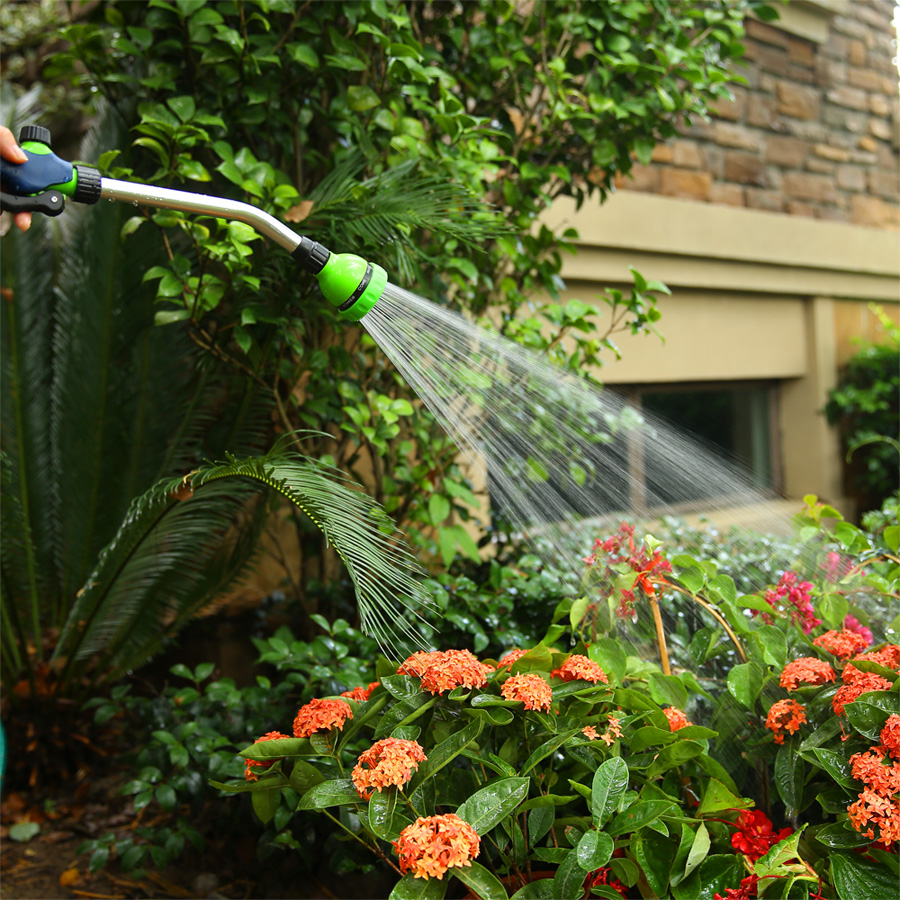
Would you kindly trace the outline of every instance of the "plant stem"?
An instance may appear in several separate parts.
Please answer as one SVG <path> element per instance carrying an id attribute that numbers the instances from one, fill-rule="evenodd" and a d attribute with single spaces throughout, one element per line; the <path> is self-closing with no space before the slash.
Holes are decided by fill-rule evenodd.
<path id="1" fill-rule="evenodd" d="M 369 844 L 326 809 L 322 809 L 325 815 L 342 828 L 352 837 L 358 841 L 368 850 L 372 852 L 385 862 L 401 876 L 403 874 L 395 863 L 381 851 L 378 846 Z"/>
<path id="2" fill-rule="evenodd" d="M 661 667 L 665 675 L 671 675 L 671 670 L 667 649 L 666 638 L 660 611 L 659 610 L 658 601 L 656 597 L 650 597 L 650 603 L 656 629 L 657 641 L 659 647 Z"/>

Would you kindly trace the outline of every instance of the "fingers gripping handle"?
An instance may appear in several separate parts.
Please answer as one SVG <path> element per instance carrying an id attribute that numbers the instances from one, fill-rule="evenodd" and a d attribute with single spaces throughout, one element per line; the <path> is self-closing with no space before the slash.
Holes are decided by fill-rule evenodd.
<path id="1" fill-rule="evenodd" d="M 76 166 L 56 156 L 50 148 L 50 131 L 38 126 L 26 126 L 20 133 L 21 148 L 28 158 L 26 162 L 15 163 L 0 159 L 0 209 L 12 212 L 40 212 L 50 215 L 57 215 L 64 210 L 64 195 L 78 202 L 93 203 L 100 199 L 101 183 L 100 173 L 90 167 Z"/>

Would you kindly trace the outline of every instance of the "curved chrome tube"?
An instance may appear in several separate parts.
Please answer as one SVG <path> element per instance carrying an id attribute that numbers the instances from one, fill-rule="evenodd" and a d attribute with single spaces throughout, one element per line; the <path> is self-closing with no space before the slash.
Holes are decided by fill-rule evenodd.
<path id="1" fill-rule="evenodd" d="M 101 199 L 115 200 L 197 214 L 207 215 L 244 222 L 288 251 L 294 251 L 301 242 L 301 237 L 276 218 L 246 203 L 197 193 L 182 191 L 106 178 L 101 178 Z"/>

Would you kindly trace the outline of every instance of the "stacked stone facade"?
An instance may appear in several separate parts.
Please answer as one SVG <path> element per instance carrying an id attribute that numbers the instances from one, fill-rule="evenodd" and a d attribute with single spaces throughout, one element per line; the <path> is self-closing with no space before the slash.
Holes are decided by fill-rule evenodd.
<path id="1" fill-rule="evenodd" d="M 715 203 L 892 229 L 900 229 L 900 110 L 892 17 L 894 4 L 886 0 L 853 0 L 828 21 L 827 40 L 819 42 L 798 37 L 772 23 L 746 20 L 746 65 L 737 69 L 748 84 L 733 88 L 734 100 L 719 102 L 710 121 L 683 128 L 679 137 L 656 147 L 650 165 L 636 165 L 631 177 L 619 181 L 621 188 Z"/>

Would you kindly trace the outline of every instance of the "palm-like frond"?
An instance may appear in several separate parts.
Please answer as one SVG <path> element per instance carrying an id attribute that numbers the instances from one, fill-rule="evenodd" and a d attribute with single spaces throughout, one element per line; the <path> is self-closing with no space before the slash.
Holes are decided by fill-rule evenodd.
<path id="1" fill-rule="evenodd" d="M 221 479 L 251 479 L 278 492 L 300 508 L 324 534 L 345 565 L 356 590 L 362 628 L 377 640 L 387 654 L 402 655 L 409 645 L 419 645 L 422 638 L 410 619 L 418 616 L 417 610 L 432 605 L 417 578 L 422 570 L 404 542 L 393 521 L 382 507 L 339 470 L 314 459 L 278 450 L 264 457 L 241 460 L 231 457 L 224 463 L 202 467 L 192 478 L 192 484 L 199 486 Z"/>
<path id="2" fill-rule="evenodd" d="M 361 152 L 351 154 L 334 168 L 309 194 L 314 205 L 308 222 L 315 229 L 321 229 L 340 238 L 342 243 L 332 248 L 338 251 L 353 249 L 356 244 L 376 250 L 389 246 L 395 256 L 401 278 L 412 278 L 412 260 L 416 245 L 408 240 L 414 232 L 427 230 L 471 246 L 477 246 L 508 231 L 508 226 L 480 200 L 462 185 L 436 176 L 422 175 L 418 170 L 418 160 L 410 160 L 393 167 L 374 177 L 359 179 L 367 161 Z"/>
<path id="3" fill-rule="evenodd" d="M 63 679 L 81 678 L 99 653 L 103 660 L 103 671 L 93 673 L 97 680 L 111 679 L 147 659 L 192 615 L 233 589 L 248 570 L 265 516 L 264 495 L 274 490 L 298 506 L 320 528 L 342 558 L 356 589 L 363 629 L 377 638 L 387 652 L 399 655 L 422 640 L 409 619 L 430 603 L 416 577 L 420 570 L 385 511 L 358 489 L 338 470 L 313 459 L 290 453 L 274 453 L 201 466 L 186 482 L 164 479 L 135 501 L 117 533 L 83 587 L 60 637 L 55 657 L 63 664 Z"/>

